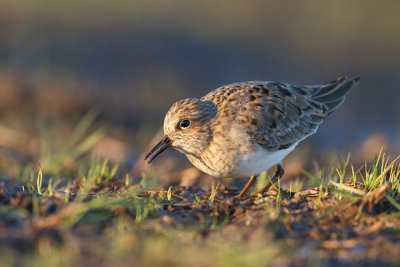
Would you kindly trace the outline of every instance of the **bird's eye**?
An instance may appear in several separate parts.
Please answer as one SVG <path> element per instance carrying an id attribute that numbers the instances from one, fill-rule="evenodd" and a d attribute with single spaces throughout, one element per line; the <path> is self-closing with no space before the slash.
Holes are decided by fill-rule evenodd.
<path id="1" fill-rule="evenodd" d="M 180 121 L 179 126 L 181 129 L 186 129 L 190 127 L 191 125 L 191 121 L 186 119 Z"/>

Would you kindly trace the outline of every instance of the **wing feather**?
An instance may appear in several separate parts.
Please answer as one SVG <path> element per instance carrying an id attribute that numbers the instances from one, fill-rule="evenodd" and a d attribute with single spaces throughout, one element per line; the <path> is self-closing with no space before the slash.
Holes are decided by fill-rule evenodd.
<path id="1" fill-rule="evenodd" d="M 346 93 L 358 82 L 358 78 L 352 79 L 342 77 L 325 85 L 301 86 L 275 82 L 256 81 L 237 83 L 232 84 L 221 87 L 211 92 L 200 100 L 213 102 L 217 105 L 218 113 L 222 116 L 229 114 L 240 123 L 244 125 L 244 128 L 254 141 L 263 147 L 269 150 L 277 150 L 287 148 L 302 140 L 308 136 L 316 132 L 319 126 L 330 113 L 343 103 Z"/>

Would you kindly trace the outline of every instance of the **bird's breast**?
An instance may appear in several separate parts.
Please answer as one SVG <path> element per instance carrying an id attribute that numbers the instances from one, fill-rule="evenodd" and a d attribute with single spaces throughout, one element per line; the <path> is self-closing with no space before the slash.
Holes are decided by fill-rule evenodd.
<path id="1" fill-rule="evenodd" d="M 267 150 L 257 144 L 256 150 L 250 153 L 246 154 L 242 154 L 238 156 L 235 166 L 231 171 L 228 177 L 236 178 L 253 176 L 258 174 L 280 163 L 295 147 L 297 143 L 286 149 L 278 150 L 275 151 Z"/>

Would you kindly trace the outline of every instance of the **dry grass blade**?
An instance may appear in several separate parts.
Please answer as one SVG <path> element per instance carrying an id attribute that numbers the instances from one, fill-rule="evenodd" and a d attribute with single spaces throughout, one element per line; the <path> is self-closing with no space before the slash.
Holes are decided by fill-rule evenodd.
<path id="1" fill-rule="evenodd" d="M 333 181 L 330 181 L 330 184 L 334 185 L 335 187 L 339 189 L 355 195 L 360 196 L 365 196 L 366 194 L 367 193 L 361 190 L 341 183 L 337 183 Z"/>
<path id="2" fill-rule="evenodd" d="M 390 184 L 386 183 L 381 186 L 373 191 L 370 192 L 365 195 L 362 199 L 360 208 L 361 210 L 367 203 L 369 208 L 370 212 L 372 210 L 372 206 L 377 204 L 383 198 L 384 198 L 389 187 L 389 185 Z"/>

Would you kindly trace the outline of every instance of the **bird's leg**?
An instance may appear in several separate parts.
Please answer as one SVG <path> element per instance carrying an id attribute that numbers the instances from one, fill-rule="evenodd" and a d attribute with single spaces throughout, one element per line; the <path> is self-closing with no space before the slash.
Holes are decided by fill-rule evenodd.
<path id="1" fill-rule="evenodd" d="M 279 178 L 281 178 L 284 173 L 284 169 L 281 163 L 280 163 L 276 165 L 277 167 L 276 173 L 275 174 L 271 181 L 272 183 L 272 184 L 268 183 L 262 188 L 257 192 L 257 194 L 261 194 L 268 190 L 271 186 L 271 185 L 275 183 Z"/>
<path id="2" fill-rule="evenodd" d="M 255 176 L 251 176 L 249 180 L 245 186 L 239 194 L 238 196 L 239 200 L 249 189 L 254 183 L 256 180 L 257 175 L 253 175 Z"/>

